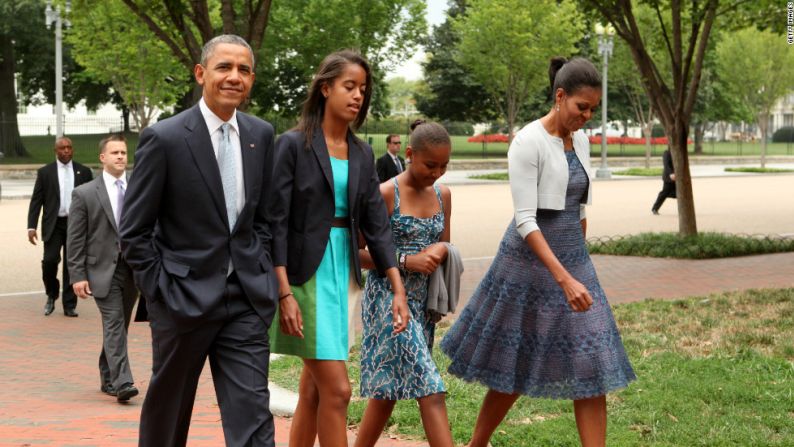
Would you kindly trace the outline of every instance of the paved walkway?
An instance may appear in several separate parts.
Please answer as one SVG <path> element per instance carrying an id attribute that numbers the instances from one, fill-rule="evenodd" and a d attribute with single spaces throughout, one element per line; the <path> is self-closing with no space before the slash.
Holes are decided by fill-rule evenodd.
<path id="1" fill-rule="evenodd" d="M 141 395 L 125 406 L 98 391 L 97 355 L 101 342 L 100 318 L 93 302 L 83 301 L 78 305 L 79 319 L 65 318 L 60 309 L 47 318 L 42 315 L 43 298 L 38 271 L 42 246 L 31 247 L 24 238 L 25 200 L 0 200 L 0 316 L 0 424 L 0 446 L 113 446 L 136 445 Z M 652 298 L 669 299 L 714 292 L 769 287 L 794 287 L 794 253 L 702 261 L 592 256 L 602 284 L 613 304 Z M 794 189 L 794 175 L 716 178 L 704 175 L 696 180 L 699 227 L 703 230 L 791 235 L 794 231 L 794 200 L 791 195 L 778 193 Z M 491 263 L 492 257 L 510 214 L 509 188 L 504 185 L 462 185 L 454 187 L 453 241 L 463 250 L 466 259 L 461 296 L 466 301 Z M 594 183 L 596 201 L 589 211 L 589 235 L 634 234 L 642 231 L 674 231 L 677 226 L 674 204 L 666 205 L 661 216 L 651 216 L 648 207 L 659 187 L 658 179 Z M 208 367 L 200 381 L 190 434 L 189 446 L 223 446 L 220 418 Z M 145 324 L 134 324 L 130 330 L 131 363 L 138 387 L 145 393 L 151 365 L 149 329 Z M 277 445 L 286 447 L 290 418 L 276 418 Z M 382 447 L 423 446 L 427 443 L 384 439 L 378 445 Z M 28 194 L 33 182 L 17 184 L 20 195 Z M 6 197 L 8 183 L 4 180 L 2 194 Z"/>

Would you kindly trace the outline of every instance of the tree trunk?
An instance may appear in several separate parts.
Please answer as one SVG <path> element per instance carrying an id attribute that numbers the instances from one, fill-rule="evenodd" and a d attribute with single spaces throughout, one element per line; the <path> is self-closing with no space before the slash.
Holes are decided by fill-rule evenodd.
<path id="1" fill-rule="evenodd" d="M 653 121 L 649 120 L 643 127 L 643 132 L 645 139 L 645 167 L 646 169 L 650 168 L 651 148 L 652 131 L 653 127 Z"/>
<path id="2" fill-rule="evenodd" d="M 765 168 L 767 145 L 767 136 L 769 120 L 769 112 L 763 111 L 759 116 L 759 129 L 761 132 L 761 169 Z"/>
<path id="3" fill-rule="evenodd" d="M 125 133 L 129 133 L 131 132 L 130 123 L 130 113 L 129 109 L 126 105 L 122 105 L 121 109 L 122 113 L 123 127 L 123 132 Z"/>
<path id="4" fill-rule="evenodd" d="M 687 124 L 680 117 L 676 117 L 676 119 L 672 126 L 665 126 L 668 130 L 668 137 L 671 144 L 671 154 L 674 168 L 679 219 L 679 233 L 684 236 L 697 235 L 697 230 L 694 200 L 688 156 L 687 148 L 688 128 Z"/>
<path id="5" fill-rule="evenodd" d="M 0 134 L 0 152 L 6 156 L 29 157 L 30 155 L 25 148 L 20 136 L 17 117 L 17 103 L 14 85 L 14 78 L 15 62 L 13 45 L 11 41 L 11 37 L 6 34 L 0 34 L 0 47 L 2 51 L 0 58 L 0 99 Z"/>
<path id="6" fill-rule="evenodd" d="M 694 127 L 694 153 L 697 155 L 703 155 L 703 142 L 705 130 L 705 125 L 701 122 L 697 122 Z"/>

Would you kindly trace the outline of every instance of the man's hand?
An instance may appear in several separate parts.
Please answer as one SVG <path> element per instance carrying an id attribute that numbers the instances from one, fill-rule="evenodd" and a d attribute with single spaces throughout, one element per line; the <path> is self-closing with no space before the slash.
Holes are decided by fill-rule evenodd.
<path id="1" fill-rule="evenodd" d="M 34 229 L 29 229 L 28 232 L 28 239 L 31 244 L 36 245 L 37 235 L 37 231 Z"/>
<path id="2" fill-rule="evenodd" d="M 82 299 L 85 299 L 93 295 L 90 289 L 89 282 L 84 280 L 85 281 L 78 281 L 72 285 L 74 291 L 76 295 Z"/>

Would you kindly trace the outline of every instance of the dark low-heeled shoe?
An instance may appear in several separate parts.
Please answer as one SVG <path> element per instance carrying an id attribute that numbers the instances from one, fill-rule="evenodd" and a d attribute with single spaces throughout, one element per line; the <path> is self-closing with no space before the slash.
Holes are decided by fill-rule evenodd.
<path id="1" fill-rule="evenodd" d="M 131 398 L 139 394 L 138 389 L 134 385 L 130 383 L 126 383 L 120 387 L 116 394 L 117 400 L 119 402 L 126 402 Z"/>
<path id="2" fill-rule="evenodd" d="M 47 301 L 44 308 L 44 315 L 47 316 L 51 314 L 54 310 L 55 303 L 55 299 L 51 297 L 48 297 Z"/>
<path id="3" fill-rule="evenodd" d="M 78 313 L 73 309 L 65 309 L 64 311 L 64 315 L 68 317 L 78 317 Z"/>

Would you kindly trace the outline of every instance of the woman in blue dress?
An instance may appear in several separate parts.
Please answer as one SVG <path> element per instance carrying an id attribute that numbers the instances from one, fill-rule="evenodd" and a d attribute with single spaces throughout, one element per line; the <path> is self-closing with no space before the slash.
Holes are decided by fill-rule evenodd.
<path id="1" fill-rule="evenodd" d="M 411 319 L 405 332 L 394 334 L 391 328 L 390 304 L 392 300 L 392 290 L 388 281 L 372 272 L 368 275 L 362 300 L 363 338 L 361 348 L 361 395 L 369 399 L 354 447 L 373 447 L 384 429 L 397 400 L 417 399 L 427 439 L 431 447 L 453 447 L 445 403 L 445 389 L 438 370 L 431 357 L 431 350 L 436 322 L 426 310 L 429 276 L 446 259 L 447 249 L 444 243 L 450 241 L 451 192 L 446 186 L 434 184 L 444 174 L 450 157 L 451 143 L 447 132 L 441 125 L 417 120 L 412 127 L 412 132 L 406 154 L 411 162 L 406 170 L 394 178 L 381 184 L 380 189 L 389 211 L 393 237 L 397 250 L 397 257 L 407 293 Z M 362 267 L 374 268 L 369 252 L 360 249 Z"/>
<path id="2" fill-rule="evenodd" d="M 392 330 L 399 333 L 404 330 L 410 318 L 404 288 L 396 265 L 395 252 L 385 206 L 379 191 L 371 147 L 356 137 L 351 129 L 359 127 L 366 118 L 372 90 L 372 79 L 369 65 L 359 54 L 352 51 L 340 51 L 331 54 L 324 59 L 314 77 L 297 128 L 281 136 L 276 145 L 273 176 L 274 194 L 269 207 L 273 237 L 272 256 L 280 291 L 276 322 L 270 329 L 271 352 L 300 356 L 304 362 L 299 388 L 299 399 L 291 429 L 289 446 L 313 446 L 316 434 L 322 446 L 347 447 L 346 416 L 351 390 L 345 364 L 349 348 L 348 289 L 351 281 L 360 281 L 361 275 L 358 257 L 358 233 L 362 234 L 373 255 L 374 264 L 379 273 L 386 276 L 395 293 L 389 305 Z"/>
<path id="3" fill-rule="evenodd" d="M 441 343 L 442 350 L 451 358 L 450 373 L 469 381 L 479 381 L 489 388 L 479 414 L 470 447 L 484 447 L 519 395 L 572 400 L 581 443 L 585 447 L 606 445 L 606 393 L 626 386 L 635 376 L 623 347 L 609 304 L 598 280 L 585 243 L 586 222 L 584 206 L 591 198 L 589 175 L 589 141 L 580 128 L 591 118 L 601 98 L 601 81 L 597 69 L 588 61 L 579 57 L 567 62 L 562 58 L 553 58 L 549 72 L 555 104 L 546 116 L 529 124 L 515 135 L 508 152 L 509 173 L 515 216 L 507 229 L 493 263 L 460 316 Z"/>

